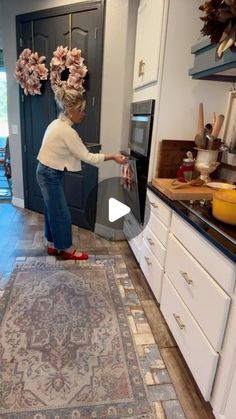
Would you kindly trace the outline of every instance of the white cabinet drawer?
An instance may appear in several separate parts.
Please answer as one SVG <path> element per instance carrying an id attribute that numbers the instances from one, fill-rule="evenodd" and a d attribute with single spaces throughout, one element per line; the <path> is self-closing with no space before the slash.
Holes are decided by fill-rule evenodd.
<path id="1" fill-rule="evenodd" d="M 173 213 L 171 225 L 171 232 L 183 245 L 215 280 L 222 286 L 224 290 L 230 293 L 233 291 L 235 283 L 235 265 L 219 251 L 199 233 L 177 215 Z"/>
<path id="2" fill-rule="evenodd" d="M 235 419 L 236 413 L 236 399 L 235 395 L 236 383 L 236 369 L 234 372 L 233 378 L 228 396 L 224 413 L 224 417 L 223 415 L 222 418 L 227 419 Z"/>
<path id="3" fill-rule="evenodd" d="M 165 248 L 167 244 L 169 231 L 167 227 L 151 212 L 148 224 L 147 224 L 149 228 L 157 238 L 163 245 Z"/>
<path id="4" fill-rule="evenodd" d="M 140 263 L 141 249 L 141 244 L 136 241 L 138 240 L 134 239 L 131 239 L 129 242 L 129 244 L 135 256 L 138 263 Z"/>
<path id="5" fill-rule="evenodd" d="M 197 321 L 216 351 L 220 350 L 224 334 L 231 299 L 223 290 L 202 267 L 190 254 L 174 236 L 170 233 L 167 250 L 166 261 L 166 273 L 169 278 Z"/>
<path id="6" fill-rule="evenodd" d="M 141 233 L 142 231 L 142 229 L 140 225 L 136 220 L 132 214 L 131 212 L 124 217 L 124 223 L 126 223 L 127 224 L 131 234 L 132 239 L 133 238 L 137 238 L 138 236 L 140 241 L 142 237 Z"/>
<path id="7" fill-rule="evenodd" d="M 159 219 L 160 219 L 163 224 L 168 227 L 169 227 L 171 219 L 171 209 L 160 199 L 153 193 L 149 190 L 147 190 L 147 194 L 148 200 L 149 198 L 151 212 Z"/>
<path id="8" fill-rule="evenodd" d="M 159 263 L 158 262 L 156 258 L 146 244 L 144 240 L 141 249 L 140 266 L 158 302 L 160 301 L 161 289 L 162 285 L 163 269 Z"/>
<path id="9" fill-rule="evenodd" d="M 156 257 L 161 266 L 164 266 L 165 257 L 166 249 L 162 244 L 156 237 L 147 225 L 143 233 L 143 239 L 145 240 L 147 247 L 151 248 L 150 249 Z"/>
<path id="10" fill-rule="evenodd" d="M 166 275 L 164 276 L 161 301 L 161 310 L 170 329 L 198 385 L 205 400 L 209 400 L 213 383 L 219 355 L 215 352 L 182 300 Z"/>
<path id="11" fill-rule="evenodd" d="M 141 242 L 139 236 L 133 238 L 133 236 L 131 232 L 127 223 L 125 221 L 124 224 L 123 231 L 126 238 L 138 262 L 140 262 L 140 258 Z M 140 235 L 141 237 L 141 234 Z"/>

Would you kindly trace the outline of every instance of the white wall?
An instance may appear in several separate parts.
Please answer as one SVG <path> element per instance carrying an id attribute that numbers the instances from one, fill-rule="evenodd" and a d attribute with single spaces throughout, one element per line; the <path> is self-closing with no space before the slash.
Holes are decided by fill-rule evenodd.
<path id="1" fill-rule="evenodd" d="M 196 132 L 198 103 L 204 102 L 206 122 L 213 112 L 225 114 L 229 87 L 228 83 L 192 80 L 187 71 L 193 66 L 194 57 L 191 53 L 191 46 L 199 41 L 202 24 L 198 8 L 202 0 L 165 0 L 166 12 L 168 9 L 167 33 L 163 40 L 166 47 L 163 63 L 160 67 L 160 73 L 158 83 L 152 86 L 133 92 L 133 100 L 140 100 L 150 98 L 156 98 L 156 109 L 153 133 L 153 143 L 149 179 L 155 174 L 158 146 L 161 139 L 193 139 Z M 128 131 L 129 105 L 131 100 L 132 78 L 132 71 L 131 67 L 133 58 L 132 49 L 137 4 L 139 0 L 107 0 L 104 61 L 102 91 L 101 138 L 104 152 L 118 152 L 128 140 Z M 30 2 L 26 0 L 0 0 L 1 12 L 4 55 L 8 76 L 8 105 L 10 132 L 10 144 L 12 155 L 13 193 L 16 198 L 23 199 L 23 186 L 20 125 L 18 86 L 13 76 L 17 57 L 16 48 L 15 15 L 67 4 L 64 0 L 35 0 Z M 108 163 L 100 169 L 100 179 L 119 175 L 118 168 L 112 163 Z M 17 125 L 19 134 L 12 134 L 11 125 Z M 79 2 L 70 0 L 68 4 Z M 149 48 L 154 48 L 150 42 Z"/>
<path id="2" fill-rule="evenodd" d="M 158 82 L 154 85 L 149 87 L 134 91 L 133 99 L 138 100 L 147 99 L 148 96 L 156 99 L 156 110 L 153 131 L 152 143 L 151 165 L 149 175 L 149 180 L 155 175 L 156 171 L 158 147 L 162 139 L 194 139 L 197 127 L 198 107 L 199 102 L 203 102 L 205 114 L 205 121 L 209 123 L 213 112 L 225 114 L 227 103 L 230 84 L 221 82 L 194 80 L 188 75 L 189 68 L 193 67 L 194 57 L 191 53 L 191 47 L 200 41 L 201 37 L 200 31 L 204 23 L 200 19 L 201 12 L 197 8 L 202 4 L 202 0 L 165 0 L 165 5 L 167 16 L 167 28 L 166 35 L 163 39 L 163 46 L 165 46 L 165 51 L 162 64 L 159 70 L 160 72 Z"/>
<path id="3" fill-rule="evenodd" d="M 134 50 L 136 27 L 138 0 L 125 1 L 110 0 L 111 7 L 107 8 L 105 29 L 104 52 L 104 61 L 102 83 L 101 131 L 101 143 L 103 144 L 102 151 L 110 153 L 116 153 L 123 149 L 127 149 L 129 131 L 130 109 L 130 104 L 132 101 L 132 86 L 134 59 Z M 120 175 L 120 166 L 112 162 L 108 162 L 99 167 L 99 182 L 112 178 L 114 179 L 110 182 L 99 183 L 98 187 L 97 214 L 95 232 L 107 237 L 115 239 L 122 237 L 118 233 L 119 228 L 122 232 L 123 226 L 123 222 L 121 219 L 112 224 L 113 229 L 107 219 L 107 198 L 112 197 L 122 201 L 121 190 L 119 183 L 117 179 Z"/>
<path id="4" fill-rule="evenodd" d="M 125 148 L 127 148 L 129 131 L 130 107 L 132 100 L 132 87 L 134 56 L 134 50 L 136 27 L 136 20 L 138 0 L 125 1 L 109 0 L 107 6 L 106 18 L 105 29 L 104 52 L 104 61 L 102 83 L 101 132 L 101 142 L 103 145 L 102 151 L 110 153 L 116 153 Z M 99 168 L 99 173 L 100 179 L 104 179 L 114 176 L 119 176 L 120 172 L 120 168 L 112 162 L 108 162 Z"/>
<path id="5" fill-rule="evenodd" d="M 102 98 L 101 135 L 102 151 L 107 152 L 117 152 L 122 148 L 122 144 L 128 139 L 128 118 L 129 112 L 127 113 L 132 92 L 132 85 L 129 81 L 130 77 L 132 78 L 132 41 L 134 44 L 135 25 L 135 16 L 138 0 L 107 0 L 105 28 L 105 45 L 103 69 Z M 76 3 L 80 0 L 35 0 L 30 2 L 27 0 L 0 0 L 2 24 L 4 54 L 4 58 L 7 71 L 8 83 L 8 110 L 10 134 L 10 142 L 12 161 L 13 193 L 15 200 L 23 200 L 23 181 L 21 147 L 20 120 L 18 85 L 13 76 L 17 59 L 16 44 L 15 17 L 16 15 L 63 5 Z M 106 163 L 100 172 L 102 178 L 117 175 L 118 173 L 115 163 Z M 12 134 L 12 125 L 18 126 L 18 134 Z M 131 52 L 127 58 L 128 41 Z"/>
<path id="6" fill-rule="evenodd" d="M 3 15 L 2 10 L 2 5 L 0 0 L 0 49 L 4 48 L 3 47 L 3 43 L 2 32 L 2 13 Z"/>
<path id="7" fill-rule="evenodd" d="M 160 106 L 159 121 L 157 133 L 159 138 L 182 139 L 192 139 L 196 131 L 198 106 L 199 102 L 203 102 L 204 106 L 206 122 L 209 122 L 213 112 L 225 114 L 230 84 L 220 82 L 193 80 L 188 74 L 189 69 L 193 67 L 194 57 L 191 53 L 191 47 L 199 41 L 200 33 L 203 23 L 199 18 L 200 14 L 198 7 L 203 1 L 189 0 L 170 0 L 170 4 L 168 20 L 168 24 L 162 86 L 160 98 L 161 105 Z"/>

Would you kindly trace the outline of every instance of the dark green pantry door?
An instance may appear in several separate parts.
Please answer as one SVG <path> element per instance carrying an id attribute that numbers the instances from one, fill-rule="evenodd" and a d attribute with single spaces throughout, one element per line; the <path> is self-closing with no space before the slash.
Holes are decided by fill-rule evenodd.
<path id="1" fill-rule="evenodd" d="M 46 56 L 46 66 L 49 70 L 49 64 L 54 50 L 59 46 L 69 46 L 70 39 L 69 31 L 71 21 L 71 47 L 81 48 L 87 66 L 89 70 L 85 96 L 87 103 L 86 119 L 80 124 L 74 127 L 86 143 L 98 144 L 92 149 L 93 153 L 99 150 L 99 133 L 102 61 L 103 15 L 103 1 L 97 2 L 84 2 L 80 4 L 46 10 L 23 15 L 17 17 L 17 30 L 18 54 L 25 48 L 30 48 L 42 55 Z M 42 95 L 26 96 L 21 93 L 21 115 L 23 150 L 24 185 L 26 207 L 34 211 L 43 212 L 43 200 L 36 181 L 35 172 L 37 164 L 37 156 L 46 127 L 57 115 L 57 111 L 52 90 L 51 89 L 49 79 L 42 86 Z M 94 230 L 96 211 L 96 196 L 98 173 L 98 169 L 87 164 L 82 164 L 83 171 L 74 173 L 67 171 L 65 181 L 65 191 L 72 217 L 73 224 Z M 89 196 L 89 205 L 86 204 Z"/>

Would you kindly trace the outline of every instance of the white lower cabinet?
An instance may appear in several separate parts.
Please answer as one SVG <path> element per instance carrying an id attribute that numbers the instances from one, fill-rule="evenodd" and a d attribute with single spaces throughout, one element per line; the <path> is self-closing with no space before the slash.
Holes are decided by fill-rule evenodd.
<path id="1" fill-rule="evenodd" d="M 224 418 L 227 419 L 235 419 L 236 415 L 236 394 L 235 396 L 236 390 L 236 370 L 235 368 L 234 372 L 230 390 L 227 398 L 226 405 L 224 413 Z"/>
<path id="2" fill-rule="evenodd" d="M 232 296 L 232 301 L 224 341 L 220 357 L 219 367 L 217 369 L 211 400 L 211 404 L 213 408 L 213 412 L 216 418 L 217 419 L 235 419 L 236 417 L 236 342 L 236 291 Z"/>
<path id="3" fill-rule="evenodd" d="M 163 277 L 164 268 L 166 253 L 166 247 L 168 239 L 169 229 L 171 218 L 171 209 L 149 190 L 148 192 L 148 196 L 150 204 L 150 214 L 148 210 L 149 220 L 146 219 L 147 224 L 143 232 L 143 237 L 141 250 L 140 265 L 150 287 L 158 302 L 160 302 Z"/>
<path id="4" fill-rule="evenodd" d="M 231 299 L 211 276 L 205 270 L 197 261 L 172 234 L 170 234 L 168 244 L 167 251 L 166 266 L 165 270 L 167 275 L 199 325 L 208 338 L 215 350 L 219 351 L 221 348 Z"/>
<path id="5" fill-rule="evenodd" d="M 142 229 L 140 225 L 136 220 L 132 214 L 133 213 L 129 213 L 129 214 L 125 216 L 125 219 L 123 227 L 123 231 L 126 238 L 138 262 L 140 262 L 140 254 L 142 243 Z"/>
<path id="6" fill-rule="evenodd" d="M 232 315 L 233 291 L 235 287 L 235 264 L 225 256 L 213 245 L 177 214 L 173 212 L 168 240 L 165 269 L 161 299 L 161 310 L 194 377 L 205 400 L 209 400 L 212 405 L 217 419 L 236 419 L 236 410 L 232 417 L 226 415 L 226 394 L 223 399 L 222 393 L 229 386 L 227 372 L 230 373 L 230 367 L 226 365 L 228 355 L 225 346 L 229 348 L 230 335 L 229 330 L 233 331 L 229 320 Z M 230 401 L 227 408 L 231 412 L 231 405 L 235 402 Z M 236 334 L 234 320 L 234 334 Z"/>
<path id="7" fill-rule="evenodd" d="M 150 204 L 150 216 L 146 226 L 142 233 L 132 219 L 125 220 L 124 230 L 133 251 L 160 307 L 166 321 L 181 351 L 204 398 L 210 401 L 216 419 L 236 419 L 236 291 L 235 287 L 236 279 L 236 268 L 234 263 L 223 254 L 201 234 L 153 193 L 148 189 L 148 196 Z M 134 239 L 134 230 L 136 234 Z"/>
<path id="8" fill-rule="evenodd" d="M 149 229 L 150 229 L 164 247 L 166 247 L 168 239 L 169 229 L 170 228 L 165 225 L 164 225 L 162 221 L 157 216 L 153 214 L 153 211 L 151 211 L 151 212 L 148 224 Z"/>
<path id="9" fill-rule="evenodd" d="M 163 287 L 161 301 L 161 310 L 170 329 L 200 389 L 205 400 L 209 400 L 219 355 L 213 348 L 199 326 L 170 281 L 166 275 L 163 282 Z"/>
<path id="10" fill-rule="evenodd" d="M 152 289 L 153 293 L 158 301 L 160 301 L 161 290 L 162 284 L 163 271 L 164 271 L 163 267 L 161 266 L 156 257 L 152 252 L 150 248 L 147 245 L 145 241 L 144 241 L 142 245 L 142 249 L 140 261 L 140 266 L 148 282 L 151 289 Z"/>
<path id="11" fill-rule="evenodd" d="M 147 226 L 144 231 L 143 234 L 143 239 L 148 246 L 150 250 L 151 251 L 152 251 L 154 255 L 159 262 L 161 266 L 164 266 L 165 260 L 166 249 L 163 245 L 157 238 L 156 236 L 152 231 L 149 226 Z"/>
<path id="12" fill-rule="evenodd" d="M 204 268 L 225 291 L 232 294 L 235 284 L 235 264 L 229 260 L 219 251 L 214 246 L 192 227 L 179 216 L 175 213 L 172 218 L 171 228 L 171 232 L 184 246 L 188 251 Z"/>
<path id="13" fill-rule="evenodd" d="M 136 258 L 139 263 L 140 261 L 140 256 L 141 244 L 141 239 L 140 241 L 139 237 L 134 237 L 132 232 L 126 222 L 125 222 L 123 227 L 123 231 L 126 238 Z"/>

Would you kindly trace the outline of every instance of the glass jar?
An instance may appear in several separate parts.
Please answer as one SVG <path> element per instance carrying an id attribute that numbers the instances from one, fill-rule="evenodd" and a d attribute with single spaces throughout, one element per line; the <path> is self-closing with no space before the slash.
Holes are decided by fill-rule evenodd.
<path id="1" fill-rule="evenodd" d="M 191 181 L 192 179 L 194 168 L 194 160 L 190 158 L 184 158 L 182 164 L 181 169 L 182 175 L 187 181 Z"/>

